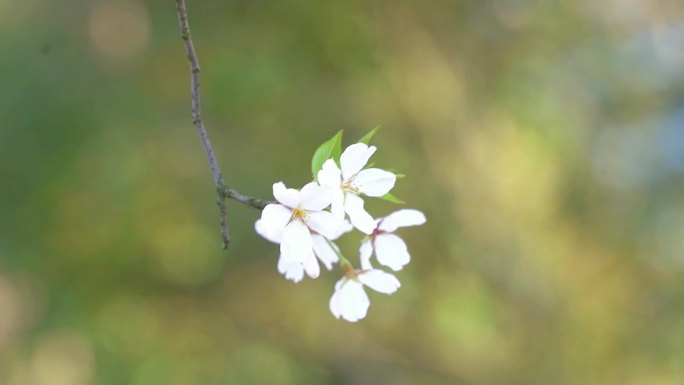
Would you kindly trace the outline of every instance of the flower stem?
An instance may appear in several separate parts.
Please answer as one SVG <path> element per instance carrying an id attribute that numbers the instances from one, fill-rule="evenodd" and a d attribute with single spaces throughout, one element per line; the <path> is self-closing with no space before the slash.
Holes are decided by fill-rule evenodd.
<path id="1" fill-rule="evenodd" d="M 344 257 L 330 240 L 324 237 L 323 237 L 326 241 L 330 247 L 335 253 L 338 257 L 340 262 L 341 267 L 346 271 L 348 267 L 353 269 L 353 265 Z"/>

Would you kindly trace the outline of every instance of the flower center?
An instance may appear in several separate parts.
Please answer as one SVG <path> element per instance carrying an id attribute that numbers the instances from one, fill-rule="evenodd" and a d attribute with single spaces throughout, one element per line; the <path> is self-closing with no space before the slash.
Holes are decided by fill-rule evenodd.
<path id="1" fill-rule="evenodd" d="M 308 214 L 309 213 L 305 210 L 299 207 L 292 209 L 292 220 L 297 219 L 303 221 L 307 218 Z"/>
<path id="2" fill-rule="evenodd" d="M 341 266 L 345 273 L 345 276 L 349 279 L 353 279 L 357 276 L 357 272 L 351 264 L 347 263 L 342 263 Z"/>
<path id="3" fill-rule="evenodd" d="M 341 187 L 344 190 L 351 193 L 358 194 L 359 192 L 359 188 L 353 183 L 353 179 L 351 179 L 349 180 L 344 182 Z"/>

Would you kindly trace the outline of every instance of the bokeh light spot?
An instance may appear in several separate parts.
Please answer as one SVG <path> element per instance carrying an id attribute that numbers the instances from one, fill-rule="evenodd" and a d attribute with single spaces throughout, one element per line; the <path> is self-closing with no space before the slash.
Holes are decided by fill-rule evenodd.
<path id="1" fill-rule="evenodd" d="M 90 383 L 95 370 L 95 361 L 93 352 L 89 342 L 82 334 L 72 331 L 59 331 L 42 338 L 39 342 L 32 360 L 32 372 L 35 385 L 85 385 Z"/>
<path id="2" fill-rule="evenodd" d="M 112 64 L 119 64 L 127 62 L 139 54 L 147 47 L 149 40 L 149 16 L 146 8 L 142 2 L 134 0 L 127 0 L 123 1 L 104 1 L 96 3 L 91 12 L 88 23 L 89 34 L 92 45 L 101 57 Z"/>

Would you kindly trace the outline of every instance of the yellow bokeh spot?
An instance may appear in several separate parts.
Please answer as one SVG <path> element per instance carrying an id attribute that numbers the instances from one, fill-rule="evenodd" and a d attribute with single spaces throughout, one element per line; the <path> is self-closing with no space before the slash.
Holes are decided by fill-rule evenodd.
<path id="1" fill-rule="evenodd" d="M 89 37 L 93 46 L 101 59 L 110 64 L 119 64 L 127 62 L 143 51 L 149 43 L 149 17 L 147 9 L 142 2 L 134 0 L 126 0 L 124 1 L 101 1 L 95 4 L 91 12 L 88 22 Z"/>

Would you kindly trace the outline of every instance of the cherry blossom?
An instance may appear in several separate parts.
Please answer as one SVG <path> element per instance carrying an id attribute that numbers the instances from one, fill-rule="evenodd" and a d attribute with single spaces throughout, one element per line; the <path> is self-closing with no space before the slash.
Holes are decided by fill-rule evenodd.
<path id="1" fill-rule="evenodd" d="M 347 147 L 341 155 L 339 168 L 333 159 L 326 160 L 318 174 L 317 178 L 320 184 L 331 188 L 332 193 L 331 202 L 331 212 L 339 218 L 343 218 L 346 211 L 354 227 L 367 234 L 371 234 L 376 225 L 372 216 L 365 211 L 363 199 L 358 195 L 362 194 L 372 197 L 379 197 L 385 195 L 394 187 L 396 180 L 396 174 L 376 168 L 362 169 L 376 150 L 376 146 L 369 146 L 363 143 L 357 143 Z"/>
<path id="2" fill-rule="evenodd" d="M 424 214 L 414 209 L 404 209 L 396 211 L 383 218 L 375 219 L 364 208 L 364 197 L 383 197 L 394 187 L 397 178 L 396 174 L 377 168 L 364 168 L 377 147 L 361 143 L 352 144 L 340 154 L 342 131 L 317 148 L 311 165 L 316 181 L 307 184 L 300 190 L 288 188 L 281 182 L 273 184 L 273 194 L 277 202 L 266 205 L 255 225 L 256 232 L 269 241 L 279 245 L 280 253 L 276 269 L 289 280 L 299 282 L 307 275 L 313 278 L 319 277 L 321 263 L 330 271 L 337 262 L 346 275 L 337 282 L 329 303 L 330 310 L 336 318 L 356 322 L 366 316 L 370 303 L 365 287 L 386 294 L 393 294 L 402 285 L 393 274 L 372 267 L 370 260 L 374 253 L 379 263 L 395 271 L 401 270 L 411 259 L 406 244 L 394 232 L 401 227 L 421 225 L 427 221 Z M 356 269 L 344 256 L 334 241 L 354 227 L 367 235 L 360 247 L 360 269 Z M 364 137 L 367 141 L 375 130 Z"/>
<path id="3" fill-rule="evenodd" d="M 290 259 L 281 253 L 278 260 L 277 267 L 278 271 L 288 279 L 296 283 L 302 281 L 304 274 L 304 266 L 309 266 L 318 265 L 316 257 L 323 263 L 328 270 L 332 269 L 334 263 L 338 262 L 338 256 L 339 250 L 338 246 L 328 240 L 320 234 L 312 232 L 311 236 L 313 243 L 313 254 L 309 253 L 306 257 L 304 262 Z M 280 244 L 282 240 L 282 233 L 269 233 L 264 230 L 261 220 L 257 220 L 255 224 L 255 230 L 260 235 L 273 243 Z M 334 237 L 330 241 L 337 239 L 338 237 L 352 229 L 351 225 L 346 221 L 345 227 Z M 317 266 L 308 268 L 313 271 L 320 270 Z"/>
<path id="4" fill-rule="evenodd" d="M 370 304 L 370 301 L 363 287 L 366 286 L 381 293 L 388 294 L 392 294 L 401 286 L 399 281 L 394 275 L 375 269 L 359 271 L 351 270 L 347 271 L 347 275 L 336 283 L 334 292 L 330 300 L 329 306 L 332 313 L 337 319 L 342 318 L 350 322 L 355 322 L 365 317 Z"/>
<path id="5" fill-rule="evenodd" d="M 372 269 L 370 261 L 371 256 L 375 251 L 376 258 L 379 263 L 390 268 L 395 271 L 401 270 L 410 260 L 410 256 L 406 245 L 404 241 L 394 233 L 399 227 L 417 226 L 425 223 L 426 219 L 423 213 L 414 209 L 402 209 L 392 213 L 385 217 L 377 220 L 375 228 L 366 240 L 361 244 L 360 251 L 360 255 L 361 265 L 363 269 Z"/>
<path id="6" fill-rule="evenodd" d="M 301 280 L 298 263 L 310 277 L 315 278 L 320 274 L 320 268 L 315 257 L 315 249 L 323 245 L 319 240 L 314 240 L 312 233 L 320 235 L 329 239 L 335 239 L 348 230 L 349 226 L 345 220 L 323 210 L 331 204 L 331 195 L 330 188 L 321 186 L 314 182 L 307 184 L 299 191 L 295 189 L 289 189 L 281 182 L 273 184 L 273 195 L 279 203 L 267 205 L 263 210 L 257 230 L 265 238 L 280 244 L 280 251 L 279 270 L 289 278 L 296 281 Z M 321 252 L 319 256 L 326 266 L 331 266 L 333 261 L 329 253 Z"/>

